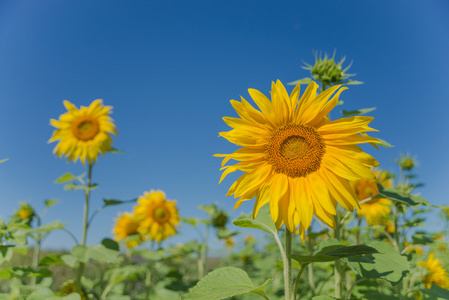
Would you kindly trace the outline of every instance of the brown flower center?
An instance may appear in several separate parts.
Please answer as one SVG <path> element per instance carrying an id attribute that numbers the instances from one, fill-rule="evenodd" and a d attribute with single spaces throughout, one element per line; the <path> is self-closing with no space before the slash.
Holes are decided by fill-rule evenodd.
<path id="1" fill-rule="evenodd" d="M 153 217 L 156 222 L 160 223 L 164 223 L 170 218 L 170 214 L 166 207 L 162 206 L 157 206 L 153 211 Z"/>
<path id="2" fill-rule="evenodd" d="M 362 179 L 360 180 L 359 180 L 357 185 L 356 188 L 356 194 L 359 200 L 360 201 L 375 196 L 379 193 L 376 181 L 367 179 Z M 369 201 L 366 203 L 373 204 L 379 201 L 379 199 L 373 199 Z"/>
<path id="3" fill-rule="evenodd" d="M 297 124 L 288 124 L 275 130 L 267 146 L 266 151 L 268 157 L 268 161 L 274 168 L 276 172 L 285 174 L 291 177 L 303 177 L 318 170 L 320 166 L 322 158 L 325 152 L 325 145 L 315 128 L 309 125 Z"/>
<path id="4" fill-rule="evenodd" d="M 98 134 L 99 130 L 99 123 L 97 119 L 91 116 L 82 116 L 73 122 L 72 127 L 72 132 L 76 138 L 83 141 L 87 141 L 92 139 Z"/>

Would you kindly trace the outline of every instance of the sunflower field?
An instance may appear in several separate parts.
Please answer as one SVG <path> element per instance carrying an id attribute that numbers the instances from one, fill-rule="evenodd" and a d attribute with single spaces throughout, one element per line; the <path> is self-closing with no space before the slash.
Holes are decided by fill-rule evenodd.
<path id="1" fill-rule="evenodd" d="M 394 148 L 395 141 L 386 139 L 371 115 L 380 110 L 373 107 L 347 108 L 342 99 L 356 89 L 363 90 L 368 83 L 362 82 L 350 70 L 352 64 L 331 54 L 313 51 L 314 61 L 303 62 L 297 78 L 281 81 L 274 73 L 272 81 L 263 83 L 264 88 L 239 90 L 240 98 L 231 99 L 216 133 L 224 149 L 211 154 L 216 164 L 214 181 L 227 190 L 220 201 L 202 201 L 183 205 L 183 199 L 170 190 L 150 184 L 129 198 L 101 196 L 103 182 L 95 178 L 97 170 L 105 170 L 112 178 L 117 170 L 127 174 L 118 183 L 123 188 L 146 172 L 158 174 L 158 170 L 145 168 L 142 161 L 142 172 L 108 168 L 107 163 L 119 157 L 132 157 L 134 149 L 115 144 L 127 134 L 120 131 L 120 111 L 101 98 L 81 104 L 59 100 L 58 113 L 45 122 L 50 123 L 46 146 L 53 160 L 65 165 L 66 171 L 53 179 L 58 189 L 78 200 L 70 205 L 64 200 L 49 198 L 40 202 L 22 201 L 0 219 L 0 300 L 209 300 L 236 299 L 297 300 L 302 299 L 325 300 L 417 300 L 449 299 L 449 206 L 420 195 L 423 184 L 418 178 L 418 159 L 413 154 L 399 152 L 391 159 L 397 172 L 385 168 L 375 156 L 383 151 Z M 154 135 L 151 141 L 153 146 L 161 149 L 159 156 L 180 156 L 190 142 L 195 145 L 195 133 L 167 114 L 168 124 L 183 133 L 176 137 L 179 147 L 165 147 L 166 140 Z M 203 169 L 181 164 L 167 171 L 173 176 L 185 168 L 193 179 Z M 65 222 L 76 206 L 82 211 L 75 231 Z M 103 226 L 111 229 L 95 244 L 87 238 L 100 231 Z M 1 154 L 0 169 L 12 163 L 16 157 Z M 45 245 L 53 236 L 63 237 L 60 248 Z M 193 188 L 200 199 L 205 183 L 199 182 Z M 98 218 L 110 210 L 117 214 L 114 218 Z M 159 131 L 159 127 L 155 126 L 141 131 L 146 133 Z M 136 144 L 144 144 L 145 134 L 140 134 Z M 175 90 L 183 84 L 175 83 L 171 88 Z M 410 140 L 420 139 L 411 133 Z M 232 202 L 233 210 L 225 204 Z"/>

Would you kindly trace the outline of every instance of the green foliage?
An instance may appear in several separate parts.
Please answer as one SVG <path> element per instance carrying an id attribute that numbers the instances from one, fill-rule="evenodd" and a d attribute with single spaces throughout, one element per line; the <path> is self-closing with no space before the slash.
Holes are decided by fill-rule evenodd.
<path id="1" fill-rule="evenodd" d="M 412 206 L 421 205 L 437 207 L 437 206 L 432 205 L 426 200 L 420 196 L 414 195 L 408 195 L 403 192 L 397 188 L 386 188 L 378 184 L 379 194 L 372 198 L 387 198 L 395 202 L 396 202 Z"/>
<path id="2" fill-rule="evenodd" d="M 326 241 L 326 245 L 327 244 L 331 243 L 332 245 L 322 247 L 315 255 L 309 256 L 302 255 L 296 254 L 291 254 L 290 257 L 295 260 L 302 264 L 310 263 L 315 262 L 326 262 L 338 260 L 344 258 L 352 257 L 356 257 L 371 254 L 378 253 L 378 251 L 374 248 L 364 245 L 345 246 L 337 242 L 337 240 L 330 239 Z"/>
<path id="3" fill-rule="evenodd" d="M 432 285 L 430 289 L 422 289 L 421 292 L 425 295 L 424 299 L 434 299 L 436 300 L 449 299 L 449 290 L 445 289 L 442 288 L 436 285 Z"/>
<path id="4" fill-rule="evenodd" d="M 358 115 L 362 115 L 370 112 L 375 110 L 377 108 L 375 107 L 371 107 L 373 108 L 368 108 L 356 110 L 351 111 L 343 110 L 342 109 L 342 113 L 343 117 L 346 117 Z"/>
<path id="5" fill-rule="evenodd" d="M 363 278 L 375 278 L 384 279 L 395 285 L 399 283 L 410 270 L 410 265 L 405 256 L 401 256 L 394 248 L 385 243 L 377 241 L 368 243 L 368 245 L 380 252 L 361 257 L 356 257 L 348 258 L 349 265 Z"/>
<path id="6" fill-rule="evenodd" d="M 200 280 L 195 287 L 191 289 L 189 293 L 183 296 L 182 300 L 219 300 L 238 295 L 249 293 L 254 293 L 265 297 L 265 287 L 272 279 L 268 280 L 263 284 L 259 286 L 254 285 L 248 276 L 246 272 L 238 268 L 232 267 L 225 267 L 213 271 Z"/>
<path id="7" fill-rule="evenodd" d="M 104 207 L 117 205 L 129 203 L 137 202 L 137 198 L 135 199 L 127 200 L 123 200 L 107 199 L 103 199 L 104 205 L 103 205 Z"/>
<path id="8" fill-rule="evenodd" d="M 262 230 L 269 233 L 273 235 L 277 235 L 277 230 L 271 218 L 268 205 L 264 205 L 260 210 L 256 218 L 253 220 L 253 213 L 247 214 L 243 214 L 233 221 L 233 224 L 239 227 L 246 228 L 252 228 Z"/>

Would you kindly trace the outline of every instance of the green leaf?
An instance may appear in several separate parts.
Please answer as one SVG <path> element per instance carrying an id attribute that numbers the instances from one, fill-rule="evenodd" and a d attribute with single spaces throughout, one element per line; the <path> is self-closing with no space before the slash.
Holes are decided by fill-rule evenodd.
<path id="1" fill-rule="evenodd" d="M 54 230 L 59 229 L 63 229 L 64 227 L 62 223 L 58 220 L 56 220 L 52 222 L 47 224 L 42 225 L 34 229 L 31 229 L 27 230 L 27 233 L 48 233 Z"/>
<path id="2" fill-rule="evenodd" d="M 125 152 L 124 151 L 113 148 L 110 150 L 109 151 L 109 152 L 119 154 L 124 154 Z"/>
<path id="3" fill-rule="evenodd" d="M 432 297 L 429 299 L 436 299 L 434 300 L 441 299 L 449 299 L 449 290 L 445 289 L 442 288 L 434 284 L 433 284 L 430 289 L 421 289 L 421 292 L 430 296 Z"/>
<path id="4" fill-rule="evenodd" d="M 112 250 L 119 251 L 119 244 L 115 241 L 109 238 L 106 238 L 102 240 L 101 244 L 107 248 Z"/>
<path id="5" fill-rule="evenodd" d="M 302 264 L 314 262 L 325 262 L 334 261 L 343 258 L 351 257 L 355 257 L 369 254 L 378 253 L 378 251 L 371 247 L 364 245 L 345 246 L 341 244 L 337 244 L 333 245 L 327 246 L 321 248 L 315 255 L 311 256 L 307 256 L 296 254 L 291 254 L 290 257 L 295 260 Z"/>
<path id="6" fill-rule="evenodd" d="M 423 245 L 432 244 L 437 240 L 432 236 L 424 232 L 416 232 L 412 237 L 413 244 L 419 244 Z"/>
<path id="7" fill-rule="evenodd" d="M 27 300 L 47 300 L 53 298 L 54 298 L 55 294 L 54 293 L 50 288 L 46 287 L 41 287 L 43 288 L 39 288 L 28 295 Z"/>
<path id="8" fill-rule="evenodd" d="M 115 268 L 110 268 L 105 272 L 104 277 L 104 278 L 108 280 L 108 282 L 113 283 L 115 284 L 124 280 L 131 279 L 137 279 L 137 275 L 145 272 L 145 266 L 137 265 L 125 265 L 127 266 L 123 266 Z"/>
<path id="9" fill-rule="evenodd" d="M 229 237 L 235 236 L 236 235 L 240 233 L 237 231 L 232 231 L 225 229 L 220 229 L 217 233 L 217 237 L 220 239 L 225 239 Z"/>
<path id="10" fill-rule="evenodd" d="M 350 80 L 344 84 L 349 85 L 357 85 L 364 84 L 364 82 L 360 81 L 352 80 Z"/>
<path id="11" fill-rule="evenodd" d="M 264 289 L 270 280 L 268 280 L 260 286 L 254 285 L 246 272 L 238 268 L 232 267 L 225 267 L 214 270 L 200 280 L 195 287 L 191 288 L 189 293 L 182 297 L 183 300 L 219 300 L 235 296 L 252 292 L 266 297 Z"/>
<path id="12" fill-rule="evenodd" d="M 11 260 L 13 255 L 13 251 L 12 248 L 16 246 L 12 245 L 0 245 L 0 265 L 3 264 L 3 263 Z"/>
<path id="13" fill-rule="evenodd" d="M 75 180 L 77 179 L 77 177 L 70 173 L 66 173 L 60 177 L 56 180 L 53 182 L 57 184 L 58 183 L 63 183 Z"/>
<path id="14" fill-rule="evenodd" d="M 377 138 L 381 143 L 376 144 L 379 146 L 386 147 L 390 147 L 388 148 L 393 147 L 394 147 L 393 145 L 382 139 Z"/>
<path id="15" fill-rule="evenodd" d="M 59 264 L 63 264 L 64 262 L 59 254 L 53 254 L 52 255 L 48 255 L 42 258 L 39 263 L 39 266 L 47 266 Z"/>
<path id="16" fill-rule="evenodd" d="M 66 254 L 61 256 L 62 261 L 68 266 L 72 268 L 74 268 L 75 267 L 77 262 L 77 258 L 71 254 Z"/>
<path id="17" fill-rule="evenodd" d="M 59 200 L 55 199 L 47 199 L 46 201 L 45 199 L 45 204 L 47 208 L 48 208 L 59 202 Z"/>
<path id="18" fill-rule="evenodd" d="M 7 279 L 17 277 L 48 277 L 52 275 L 52 272 L 46 268 L 34 269 L 28 266 L 18 266 L 14 267 L 11 267 L 3 270 L 0 274 L 0 278 L 3 279 Z"/>
<path id="19" fill-rule="evenodd" d="M 259 211 L 257 217 L 253 220 L 253 213 L 247 214 L 241 214 L 238 218 L 233 221 L 233 224 L 239 227 L 246 228 L 250 228 L 259 229 L 267 232 L 273 235 L 277 235 L 277 230 L 271 217 L 269 207 L 268 205 L 264 205 Z"/>
<path id="20" fill-rule="evenodd" d="M 305 84 L 309 84 L 312 80 L 311 78 L 307 77 L 291 82 L 287 83 L 289 85 L 297 85 L 298 83 Z"/>
<path id="21" fill-rule="evenodd" d="M 78 246 L 73 247 L 71 253 L 74 258 L 79 262 L 88 263 L 90 259 L 95 260 L 99 262 L 112 263 L 116 263 L 122 260 L 119 255 L 119 251 L 113 250 L 107 248 L 103 245 L 90 246 L 88 247 L 80 245 L 76 245 Z"/>
<path id="22" fill-rule="evenodd" d="M 215 204 L 212 204 L 207 206 L 203 205 L 201 205 L 197 208 L 199 208 L 205 211 L 210 217 L 214 215 L 217 210 L 217 208 Z"/>
<path id="23" fill-rule="evenodd" d="M 414 195 L 408 195 L 396 188 L 386 188 L 379 184 L 377 186 L 379 191 L 378 195 L 377 195 L 373 197 L 374 199 L 379 198 L 387 198 L 393 201 L 405 204 L 414 206 L 417 205 L 423 205 L 428 206 L 439 207 L 437 206 L 431 205 L 429 202 L 420 196 Z"/>
<path id="24" fill-rule="evenodd" d="M 320 296 L 316 296 L 311 299 L 314 300 L 332 300 L 339 299 L 334 297 L 329 296 L 321 295 Z"/>
<path id="25" fill-rule="evenodd" d="M 183 218 L 182 221 L 190 225 L 195 227 L 200 221 L 200 219 L 196 218 Z"/>
<path id="26" fill-rule="evenodd" d="M 385 243 L 378 241 L 372 242 L 367 244 L 380 252 L 362 257 L 353 257 L 347 259 L 351 267 L 363 278 L 379 278 L 384 279 L 395 285 L 399 283 L 405 275 L 409 272 L 410 266 L 405 256 L 401 256 L 394 248 Z"/>
<path id="27" fill-rule="evenodd" d="M 344 118 L 345 117 L 357 115 L 362 115 L 370 112 L 375 110 L 376 108 L 377 107 L 373 107 L 371 108 L 366 108 L 358 110 L 349 111 L 343 110 L 341 111 Z"/>
<path id="28" fill-rule="evenodd" d="M 70 183 L 64 186 L 64 190 L 76 190 L 85 189 L 85 186 L 81 185 L 79 185 L 72 183 Z"/>
<path id="29" fill-rule="evenodd" d="M 103 199 L 104 204 L 105 208 L 107 206 L 119 205 L 124 203 L 128 203 L 137 202 L 137 197 L 136 199 L 128 200 L 123 200 L 107 199 Z"/>

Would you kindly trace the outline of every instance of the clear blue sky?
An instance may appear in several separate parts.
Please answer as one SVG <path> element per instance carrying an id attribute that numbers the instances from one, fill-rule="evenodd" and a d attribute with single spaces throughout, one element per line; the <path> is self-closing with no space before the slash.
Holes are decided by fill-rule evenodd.
<path id="1" fill-rule="evenodd" d="M 101 156 L 93 171 L 94 181 L 101 186 L 93 192 L 91 209 L 101 206 L 102 198 L 133 199 L 150 189 L 163 189 L 170 199 L 177 199 L 180 214 L 185 217 L 204 216 L 197 205 L 216 202 L 230 211 L 236 200 L 225 196 L 234 176 L 218 185 L 220 160 L 212 154 L 232 152 L 236 147 L 217 135 L 228 129 L 221 117 L 236 116 L 228 100 L 248 97 L 247 89 L 252 87 L 268 94 L 272 81 L 278 79 L 286 83 L 309 75 L 302 67 L 302 60 L 312 63 L 314 49 L 332 53 L 336 48 L 338 60 L 343 55 L 354 62 L 351 70 L 364 85 L 350 87 L 341 97 L 345 104 L 336 108 L 350 110 L 375 106 L 373 126 L 381 131 L 374 135 L 395 144 L 394 148 L 369 149 L 385 169 L 396 172 L 397 168 L 393 161 L 402 151 L 417 156 L 420 164 L 416 169 L 420 180 L 427 185 L 419 190 L 432 204 L 449 204 L 447 190 L 449 161 L 448 157 L 449 61 L 449 1 L 260 1 L 137 1 L 0 0 L 0 158 L 9 158 L 0 168 L 0 214 L 4 219 L 12 214 L 20 201 L 28 201 L 42 212 L 44 199 L 57 198 L 61 202 L 51 209 L 44 222 L 59 219 L 67 223 L 67 227 L 80 238 L 83 200 L 82 192 L 67 192 L 52 182 L 65 172 L 82 173 L 83 167 L 52 156 L 53 144 L 46 144 L 54 129 L 49 124 L 49 118 L 56 118 L 65 111 L 62 102 L 65 98 L 77 105 L 88 105 L 97 98 L 114 107 L 113 117 L 120 132 L 113 145 L 126 153 Z M 88 244 L 94 244 L 110 234 L 117 211 L 131 210 L 131 204 L 107 209 L 98 215 L 89 233 Z M 74 243 L 64 232 L 51 234 L 44 246 L 69 249 Z M 182 235 L 172 239 L 173 243 L 195 237 L 193 229 L 183 226 Z M 231 215 L 251 211 L 253 202 L 248 202 Z"/>

